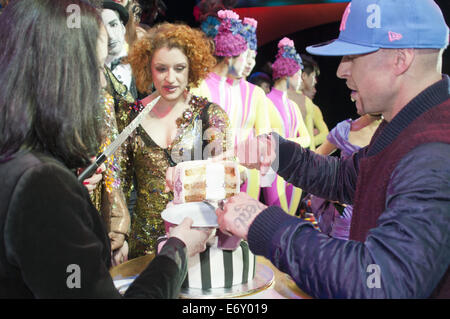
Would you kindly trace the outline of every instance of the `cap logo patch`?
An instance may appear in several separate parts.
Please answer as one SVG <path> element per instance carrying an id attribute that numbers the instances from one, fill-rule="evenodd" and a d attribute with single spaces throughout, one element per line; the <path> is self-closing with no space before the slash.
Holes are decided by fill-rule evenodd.
<path id="1" fill-rule="evenodd" d="M 403 38 L 402 34 L 390 31 L 388 33 L 390 43 L 391 42 L 396 41 L 401 39 Z"/>
<path id="2" fill-rule="evenodd" d="M 370 4 L 367 8 L 367 13 L 371 13 L 367 19 L 367 27 L 371 29 L 376 28 L 381 28 L 381 9 L 379 5 L 375 4 Z"/>
<path id="3" fill-rule="evenodd" d="M 351 1 L 346 8 L 344 13 L 342 19 L 340 27 L 340 31 L 344 31 L 346 29 L 346 25 L 349 15 L 351 11 Z"/>

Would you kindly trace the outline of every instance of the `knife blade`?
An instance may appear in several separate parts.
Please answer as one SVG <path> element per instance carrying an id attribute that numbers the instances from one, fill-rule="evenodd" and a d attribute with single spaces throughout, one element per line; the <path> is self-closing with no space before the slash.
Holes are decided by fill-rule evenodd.
<path id="1" fill-rule="evenodd" d="M 161 96 L 158 96 L 145 107 L 137 116 L 117 137 L 109 146 L 107 146 L 103 153 L 98 156 L 95 161 L 91 164 L 78 176 L 78 180 L 81 182 L 88 178 L 92 176 L 99 166 L 110 156 L 115 152 L 122 143 L 126 140 L 142 121 L 147 114 L 149 113 L 159 100 Z"/>

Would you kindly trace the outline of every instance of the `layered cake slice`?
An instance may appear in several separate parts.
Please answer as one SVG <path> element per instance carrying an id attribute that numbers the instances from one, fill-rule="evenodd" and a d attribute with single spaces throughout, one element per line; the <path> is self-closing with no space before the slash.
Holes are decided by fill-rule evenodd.
<path id="1" fill-rule="evenodd" d="M 179 204 L 188 202 L 213 201 L 217 201 L 231 197 L 239 193 L 240 189 L 240 180 L 238 164 L 232 161 L 216 162 L 208 160 L 201 160 L 197 161 L 189 161 L 180 163 L 176 166 L 174 174 L 174 203 Z"/>

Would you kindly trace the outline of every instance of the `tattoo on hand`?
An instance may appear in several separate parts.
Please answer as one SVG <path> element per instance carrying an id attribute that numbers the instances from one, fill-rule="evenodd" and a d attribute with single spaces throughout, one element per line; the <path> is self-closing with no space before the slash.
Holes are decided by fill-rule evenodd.
<path id="1" fill-rule="evenodd" d="M 262 204 L 258 202 L 257 203 L 251 204 L 239 205 L 234 208 L 237 213 L 238 211 L 239 215 L 233 221 L 236 227 L 241 227 L 241 226 L 245 228 L 248 226 L 248 222 L 251 218 L 255 214 L 265 208 Z"/>

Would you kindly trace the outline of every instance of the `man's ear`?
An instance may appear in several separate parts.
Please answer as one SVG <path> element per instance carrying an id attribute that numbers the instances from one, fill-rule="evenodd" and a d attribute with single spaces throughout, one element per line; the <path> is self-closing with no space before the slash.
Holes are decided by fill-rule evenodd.
<path id="1" fill-rule="evenodd" d="M 404 49 L 399 49 L 395 50 L 394 69 L 395 74 L 397 75 L 401 75 L 408 71 L 412 64 L 415 58 L 415 49 L 406 48 Z"/>

